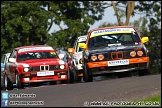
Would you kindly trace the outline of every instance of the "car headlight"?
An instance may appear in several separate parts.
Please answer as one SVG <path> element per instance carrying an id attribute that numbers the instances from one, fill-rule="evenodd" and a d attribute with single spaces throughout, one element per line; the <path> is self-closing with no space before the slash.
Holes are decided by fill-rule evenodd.
<path id="1" fill-rule="evenodd" d="M 28 72 L 29 71 L 29 67 L 24 67 L 24 72 Z"/>
<path id="2" fill-rule="evenodd" d="M 98 54 L 98 59 L 101 60 L 105 59 L 104 58 L 104 55 L 100 54 L 99 56 Z"/>
<path id="3" fill-rule="evenodd" d="M 135 57 L 136 56 L 136 52 L 135 51 L 131 51 L 130 54 L 131 57 Z"/>
<path id="4" fill-rule="evenodd" d="M 60 65 L 60 69 L 64 69 L 66 67 L 64 65 Z"/>
<path id="5" fill-rule="evenodd" d="M 92 61 L 96 61 L 97 60 L 97 56 L 96 55 L 92 55 L 91 57 Z"/>
<path id="6" fill-rule="evenodd" d="M 141 51 L 137 51 L 137 55 L 139 56 L 142 56 L 143 54 L 143 52 Z"/>

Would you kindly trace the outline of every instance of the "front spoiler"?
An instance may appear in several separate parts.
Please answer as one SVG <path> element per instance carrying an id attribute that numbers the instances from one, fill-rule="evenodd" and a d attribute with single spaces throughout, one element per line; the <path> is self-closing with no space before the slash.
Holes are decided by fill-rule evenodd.
<path id="1" fill-rule="evenodd" d="M 119 70 L 107 71 L 96 71 L 92 72 L 92 75 L 104 74 L 111 73 L 117 73 L 122 72 L 135 71 L 142 70 L 142 68 L 140 69 L 132 68 L 128 68 L 130 69 L 123 69 Z M 145 69 L 144 67 L 143 69 Z"/>
<path id="2" fill-rule="evenodd" d="M 68 75 L 60 75 L 64 77 L 59 77 L 56 75 L 52 76 L 48 76 L 38 77 L 34 76 L 36 77 L 21 77 L 21 82 L 23 83 L 27 83 L 38 82 L 42 82 L 55 81 L 68 80 Z"/>

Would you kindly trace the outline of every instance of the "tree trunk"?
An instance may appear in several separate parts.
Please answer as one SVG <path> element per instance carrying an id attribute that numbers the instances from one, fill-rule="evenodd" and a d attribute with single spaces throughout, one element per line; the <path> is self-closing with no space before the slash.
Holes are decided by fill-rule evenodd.
<path id="1" fill-rule="evenodd" d="M 129 25 L 130 17 L 132 14 L 134 10 L 135 5 L 135 1 L 128 1 L 128 6 L 126 12 L 127 12 L 126 15 L 126 20 L 124 25 L 126 26 Z"/>
<path id="2" fill-rule="evenodd" d="M 116 7 L 114 1 L 111 1 L 112 3 L 113 8 L 116 16 L 117 17 L 118 25 L 121 26 L 124 24 L 121 22 L 120 17 L 119 15 Z"/>

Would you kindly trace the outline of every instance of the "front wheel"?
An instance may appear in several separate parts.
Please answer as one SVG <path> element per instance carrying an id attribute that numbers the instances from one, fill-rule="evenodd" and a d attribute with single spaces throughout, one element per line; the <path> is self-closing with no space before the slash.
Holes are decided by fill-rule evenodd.
<path id="1" fill-rule="evenodd" d="M 13 85 L 11 81 L 9 79 L 5 73 L 5 78 L 4 76 L 5 80 L 5 83 L 4 81 L 5 85 L 5 89 L 9 90 L 13 90 Z"/>
<path id="2" fill-rule="evenodd" d="M 77 72 L 74 68 L 71 70 L 70 71 L 70 82 L 73 83 L 78 81 L 78 77 Z"/>
<path id="3" fill-rule="evenodd" d="M 88 73 L 90 73 L 89 69 L 88 69 L 86 64 L 84 64 L 83 69 L 83 81 L 86 82 L 92 82 L 93 80 L 93 76 Z"/>
<path id="4" fill-rule="evenodd" d="M 23 89 L 24 87 L 24 86 L 20 79 L 20 76 L 17 72 L 15 78 L 16 76 L 16 87 L 19 89 Z"/>
<path id="5" fill-rule="evenodd" d="M 5 75 L 2 74 L 1 83 L 1 89 L 3 90 L 5 87 L 5 77 L 4 79 Z"/>

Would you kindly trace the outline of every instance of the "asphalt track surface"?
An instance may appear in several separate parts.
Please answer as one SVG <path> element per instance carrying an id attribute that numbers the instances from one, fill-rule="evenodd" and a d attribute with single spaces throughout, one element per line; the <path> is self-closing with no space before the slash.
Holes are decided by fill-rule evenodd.
<path id="1" fill-rule="evenodd" d="M 67 84 L 59 85 L 50 85 L 38 87 L 34 87 L 23 89 L 15 90 L 17 89 L 7 91 L 3 90 L 0 91 L 3 92 L 8 92 L 9 96 L 8 102 L 9 101 L 43 101 L 43 105 L 9 105 L 9 107 L 38 107 L 79 107 L 90 106 L 87 103 L 100 101 L 105 102 L 128 101 L 141 99 L 149 97 L 156 94 L 160 94 L 161 96 L 161 74 L 156 74 L 158 75 L 137 76 L 131 77 L 117 78 L 113 79 L 90 82 L 82 83 Z M 11 98 L 10 95 L 13 94 L 20 94 L 22 93 L 27 94 L 32 94 L 32 93 L 37 97 L 33 98 Z M 2 103 L 1 106 L 2 108 Z"/>

